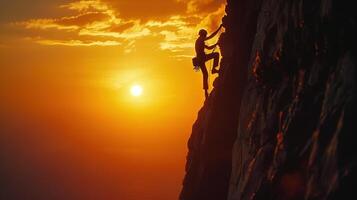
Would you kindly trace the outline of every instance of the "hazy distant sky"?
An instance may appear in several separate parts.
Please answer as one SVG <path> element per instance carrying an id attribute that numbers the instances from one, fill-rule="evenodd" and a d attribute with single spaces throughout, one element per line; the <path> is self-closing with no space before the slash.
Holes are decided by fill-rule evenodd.
<path id="1" fill-rule="evenodd" d="M 94 0 L 82 1 L 60 0 L 0 0 L 0 187 L 0 200 L 11 200 L 91 200 L 166 200 L 177 199 L 183 177 L 187 142 L 192 125 L 203 102 L 202 75 L 192 71 L 191 58 L 194 54 L 193 45 L 199 29 L 204 28 L 211 30 L 217 27 L 224 12 L 224 0 L 139 0 Z M 133 84 L 140 84 L 145 91 L 141 97 L 131 97 L 129 90 Z"/>

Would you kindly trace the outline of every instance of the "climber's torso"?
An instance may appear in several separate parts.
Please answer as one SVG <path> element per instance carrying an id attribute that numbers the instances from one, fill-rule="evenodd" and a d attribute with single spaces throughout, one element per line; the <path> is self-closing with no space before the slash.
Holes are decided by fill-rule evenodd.
<path id="1" fill-rule="evenodd" d="M 198 58 L 206 57 L 205 56 L 205 41 L 204 39 L 200 37 L 200 38 L 197 39 L 195 45 L 196 54 Z"/>

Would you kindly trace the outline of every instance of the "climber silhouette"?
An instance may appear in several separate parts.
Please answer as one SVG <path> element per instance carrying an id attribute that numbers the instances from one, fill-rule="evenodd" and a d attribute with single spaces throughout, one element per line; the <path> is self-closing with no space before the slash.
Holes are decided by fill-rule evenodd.
<path id="1" fill-rule="evenodd" d="M 217 43 L 211 46 L 207 46 L 204 41 L 211 39 L 216 36 L 222 27 L 222 25 L 220 25 L 220 27 L 214 32 L 209 36 L 207 38 L 207 31 L 203 29 L 202 28 L 199 32 L 199 38 L 196 40 L 195 45 L 196 54 L 197 64 L 201 70 L 203 75 L 203 88 L 205 91 L 205 96 L 207 99 L 208 95 L 208 72 L 206 66 L 206 62 L 214 58 L 214 62 L 212 70 L 212 74 L 220 72 L 215 68 L 219 65 L 219 53 L 215 52 L 207 54 L 205 53 L 205 49 L 211 50 L 215 48 L 217 45 Z"/>

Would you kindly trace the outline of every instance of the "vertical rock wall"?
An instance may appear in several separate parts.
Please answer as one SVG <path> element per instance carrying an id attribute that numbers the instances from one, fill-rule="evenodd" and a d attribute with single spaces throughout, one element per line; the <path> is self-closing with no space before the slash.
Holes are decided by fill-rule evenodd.
<path id="1" fill-rule="evenodd" d="M 199 113 L 198 118 L 192 129 L 192 134 L 188 142 L 189 152 L 187 158 L 186 169 L 186 173 L 180 198 L 181 200 L 220 199 L 226 199 L 228 194 L 228 189 L 232 163 L 232 149 L 236 136 L 238 115 L 244 87 L 247 77 L 247 72 L 250 52 L 252 45 L 256 28 L 256 23 L 258 11 L 260 10 L 259 5 L 260 0 L 253 0 L 249 1 L 228 1 L 226 9 L 227 15 L 224 20 L 225 33 L 221 35 L 219 42 L 222 56 L 220 76 L 214 82 L 215 87 Z"/>
<path id="2" fill-rule="evenodd" d="M 353 135 L 357 133 L 356 68 L 356 12 L 352 1 L 342 0 L 235 0 L 227 1 L 227 15 L 223 20 L 226 30 L 219 40 L 222 54 L 221 71 L 220 77 L 214 83 L 215 87 L 211 95 L 199 113 L 198 118 L 193 127 L 189 145 L 189 152 L 187 158 L 186 173 L 180 198 L 182 200 L 298 199 L 340 199 L 347 195 L 354 195 L 352 188 L 356 181 L 356 154 L 352 148 L 357 145 Z"/>

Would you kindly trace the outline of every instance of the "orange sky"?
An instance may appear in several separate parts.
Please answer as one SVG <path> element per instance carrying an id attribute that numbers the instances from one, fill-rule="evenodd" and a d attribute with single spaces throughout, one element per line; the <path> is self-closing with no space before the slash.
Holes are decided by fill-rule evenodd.
<path id="1" fill-rule="evenodd" d="M 0 195 L 6 199 L 24 199 L 28 198 L 40 200 L 54 199 L 63 200 L 99 199 L 142 200 L 164 200 L 177 199 L 183 176 L 187 142 L 192 124 L 203 101 L 202 74 L 193 72 L 190 59 L 194 53 L 193 46 L 198 30 L 203 27 L 210 30 L 218 26 L 224 11 L 223 0 L 142 0 L 138 1 L 126 0 L 90 0 L 86 1 L 64 0 L 1 0 L 0 5 L 0 159 L 0 175 L 6 183 L 0 191 Z M 129 89 L 134 84 L 141 84 L 144 89 L 143 95 L 137 98 L 130 96 Z"/>

